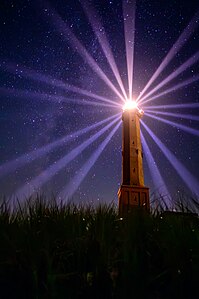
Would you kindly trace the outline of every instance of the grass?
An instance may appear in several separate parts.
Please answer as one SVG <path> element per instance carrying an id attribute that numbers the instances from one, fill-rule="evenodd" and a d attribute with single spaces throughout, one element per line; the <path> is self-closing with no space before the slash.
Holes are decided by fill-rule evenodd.
<path id="1" fill-rule="evenodd" d="M 47 201 L 44 197 L 31 198 L 22 206 L 17 202 L 13 210 L 4 200 L 0 208 L 0 298 L 92 298 L 147 298 L 156 299 L 179 298 L 198 298 L 199 268 L 199 223 L 197 215 L 190 212 L 198 213 L 198 201 L 193 199 L 188 207 L 185 200 L 181 198 L 176 202 L 175 209 L 179 212 L 174 214 L 168 211 L 164 211 L 165 207 L 155 204 L 155 208 L 149 214 L 139 209 L 124 219 L 118 217 L 117 208 L 113 205 L 106 205 L 95 207 L 89 206 L 57 205 L 55 200 Z"/>

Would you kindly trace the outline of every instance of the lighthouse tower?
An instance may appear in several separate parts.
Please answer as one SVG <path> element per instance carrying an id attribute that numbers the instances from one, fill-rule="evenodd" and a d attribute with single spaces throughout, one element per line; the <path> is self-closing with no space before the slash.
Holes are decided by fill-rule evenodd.
<path id="1" fill-rule="evenodd" d="M 136 208 L 141 207 L 145 209 L 145 210 L 149 210 L 149 188 L 144 186 L 143 159 L 142 147 L 141 143 L 140 134 L 140 119 L 143 115 L 143 110 L 139 109 L 135 101 L 129 101 L 124 105 L 124 110 L 122 116 L 123 125 L 122 148 L 122 183 L 120 187 L 118 192 L 119 206 L 119 212 L 121 216 L 131 211 Z"/>

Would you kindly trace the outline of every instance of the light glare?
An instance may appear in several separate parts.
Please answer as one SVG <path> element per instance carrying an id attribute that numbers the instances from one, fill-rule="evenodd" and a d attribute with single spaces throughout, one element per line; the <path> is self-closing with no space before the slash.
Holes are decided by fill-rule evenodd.
<path id="1" fill-rule="evenodd" d="M 136 101 L 134 100 L 127 100 L 124 105 L 123 107 L 123 111 L 128 110 L 137 110 L 142 116 L 144 113 L 144 111 L 138 107 L 138 105 Z"/>
<path id="2" fill-rule="evenodd" d="M 138 105 L 137 105 L 136 101 L 132 100 L 127 100 L 124 105 L 123 108 L 123 110 L 125 110 L 138 109 Z"/>

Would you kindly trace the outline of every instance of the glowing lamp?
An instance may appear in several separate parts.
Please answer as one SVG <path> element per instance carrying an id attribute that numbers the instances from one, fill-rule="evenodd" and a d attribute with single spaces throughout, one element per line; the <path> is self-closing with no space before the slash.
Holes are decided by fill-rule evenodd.
<path id="1" fill-rule="evenodd" d="M 128 110 L 137 109 L 138 107 L 136 101 L 132 100 L 127 100 L 124 105 L 123 108 L 123 110 Z"/>
<path id="2" fill-rule="evenodd" d="M 123 108 L 124 112 L 126 110 L 137 110 L 141 115 L 145 112 L 141 109 L 139 109 L 137 102 L 134 100 L 127 100 L 124 105 Z"/>

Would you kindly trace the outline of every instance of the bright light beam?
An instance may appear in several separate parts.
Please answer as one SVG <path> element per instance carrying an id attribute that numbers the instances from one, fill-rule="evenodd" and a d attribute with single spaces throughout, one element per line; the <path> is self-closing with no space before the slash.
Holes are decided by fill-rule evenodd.
<path id="1" fill-rule="evenodd" d="M 170 50 L 155 72 L 142 91 L 138 97 L 138 101 L 142 96 L 155 80 L 159 75 L 166 67 L 169 63 L 180 50 L 192 35 L 197 28 L 199 24 L 198 20 L 199 18 L 199 11 L 197 11 L 197 12 L 185 29 L 183 31 L 180 36 Z"/>
<path id="2" fill-rule="evenodd" d="M 121 89 L 126 100 L 127 100 L 127 95 L 117 66 L 112 52 L 106 35 L 105 30 L 101 23 L 98 15 L 96 9 L 95 11 L 93 7 L 91 7 L 91 3 L 89 3 L 85 0 L 80 1 L 86 15 L 87 16 L 90 23 L 94 32 L 98 39 L 100 45 L 103 51 L 111 69 Z"/>
<path id="3" fill-rule="evenodd" d="M 153 113 L 156 114 L 169 116 L 177 118 L 180 118 L 192 120 L 199 121 L 199 116 L 194 115 L 190 114 L 185 114 L 175 113 L 167 112 L 157 111 L 149 110 L 145 109 L 145 112 Z"/>
<path id="4" fill-rule="evenodd" d="M 114 104 L 106 104 L 99 102 L 94 102 L 91 100 L 79 99 L 73 98 L 69 98 L 62 96 L 49 94 L 32 91 L 24 90 L 17 89 L 11 88 L 0 87 L 0 89 L 1 95 L 12 96 L 20 98 L 25 98 L 27 101 L 27 98 L 30 98 L 41 101 L 42 100 L 48 101 L 52 102 L 57 103 L 63 102 L 68 104 L 72 102 L 81 105 L 88 105 L 95 106 L 108 107 L 116 108 L 120 107 Z"/>
<path id="5" fill-rule="evenodd" d="M 153 183 L 157 190 L 159 190 L 159 194 L 164 197 L 164 198 L 169 199 L 171 198 L 170 194 L 162 177 L 155 161 L 150 150 L 145 138 L 141 131 L 140 133 L 141 135 L 141 139 L 144 150 L 145 156 L 148 166 L 153 182 Z M 169 206 L 169 202 L 167 202 L 167 206 Z"/>
<path id="6" fill-rule="evenodd" d="M 164 119 L 150 114 L 149 113 L 145 113 L 145 115 L 151 118 L 158 120 L 162 122 L 171 125 L 169 126 L 174 126 L 174 127 L 182 129 L 184 131 L 189 133 L 193 135 L 199 136 L 199 130 L 198 130 L 191 128 L 188 127 L 184 125 Z"/>
<path id="7" fill-rule="evenodd" d="M 199 103 L 186 103 L 184 104 L 179 104 L 161 105 L 149 106 L 145 106 L 145 109 L 148 109 L 148 111 L 151 109 L 180 109 L 195 108 L 199 108 Z"/>
<path id="8" fill-rule="evenodd" d="M 33 70 L 18 64 L 14 63 L 7 62 L 5 63 L 0 63 L 0 67 L 5 71 L 6 71 L 10 73 L 18 75 L 20 77 L 29 78 L 35 81 L 38 81 L 54 87 L 61 88 L 62 90 L 69 91 L 79 94 L 88 96 L 88 97 L 96 99 L 100 101 L 106 102 L 116 106 L 120 107 L 120 104 L 113 101 L 104 97 L 91 92 L 80 88 L 76 86 L 65 83 L 62 81 L 54 78 L 48 75 L 45 75 L 41 73 L 38 73 L 37 70 Z"/>
<path id="9" fill-rule="evenodd" d="M 18 189 L 14 195 L 17 198 L 25 198 L 29 197 L 48 181 L 55 175 L 65 167 L 80 154 L 91 144 L 96 140 L 103 134 L 120 119 L 120 116 L 119 116 L 106 126 L 98 132 L 85 141 L 75 148 L 62 158 L 55 162 L 45 170 L 39 175 L 36 177 L 19 189 Z"/>
<path id="10" fill-rule="evenodd" d="M 184 166 L 175 156 L 161 141 L 149 128 L 142 120 L 140 120 L 142 125 L 146 130 L 157 145 L 161 150 L 167 159 L 171 164 L 176 171 L 177 173 L 182 179 L 187 186 L 195 195 L 199 195 L 199 183 L 197 180 Z"/>
<path id="11" fill-rule="evenodd" d="M 134 62 L 134 54 L 135 34 L 135 16 L 136 4 L 136 0 L 123 0 L 123 11 L 124 27 L 125 39 L 126 53 L 127 69 L 128 77 L 129 95 L 129 99 L 132 99 L 133 78 Z"/>
<path id="12" fill-rule="evenodd" d="M 146 103 L 151 101 L 155 99 L 163 96 L 174 91 L 174 92 L 181 88 L 185 86 L 187 86 L 199 80 L 199 75 L 198 75 L 194 77 L 192 77 L 190 78 L 168 89 L 167 89 L 160 93 L 144 101 L 144 104 L 146 104 Z"/>
<path id="13" fill-rule="evenodd" d="M 44 14 L 46 11 L 46 7 L 48 7 L 48 18 L 50 17 L 53 21 L 53 23 L 55 26 L 57 30 L 61 35 L 73 48 L 83 59 L 92 69 L 106 84 L 106 85 L 110 87 L 119 98 L 123 101 L 125 101 L 123 97 L 116 88 L 93 58 L 71 30 L 69 26 L 67 24 L 50 5 L 46 0 L 45 3 L 45 7 Z"/>
<path id="14" fill-rule="evenodd" d="M 69 142 L 71 142 L 76 138 L 82 135 L 87 133 L 96 128 L 117 117 L 122 113 L 119 113 L 115 115 L 107 118 L 101 121 L 72 133 L 71 134 L 58 139 L 53 142 L 46 145 L 38 149 L 31 151 L 20 156 L 15 159 L 12 160 L 1 165 L 0 166 L 0 178 L 3 176 L 7 175 L 9 173 L 13 172 L 17 169 L 21 168 L 25 165 L 32 162 L 37 159 L 40 158 L 60 146 L 64 145 Z"/>
<path id="15" fill-rule="evenodd" d="M 199 51 L 198 51 L 190 58 L 186 61 L 179 67 L 167 77 L 155 87 L 145 96 L 140 99 L 139 102 L 140 103 L 142 102 L 152 94 L 159 90 L 162 87 L 167 84 L 172 80 L 178 76 L 182 73 L 189 68 L 199 60 Z"/>
<path id="16" fill-rule="evenodd" d="M 111 140 L 113 136 L 116 132 L 121 124 L 121 120 L 109 134 L 106 138 L 99 146 L 97 149 L 91 156 L 84 164 L 78 172 L 73 178 L 69 184 L 64 188 L 58 196 L 59 201 L 60 200 L 68 198 L 67 199 L 67 200 L 71 198 L 87 175 L 90 170 L 94 165 L 104 150 L 105 148 Z"/>

